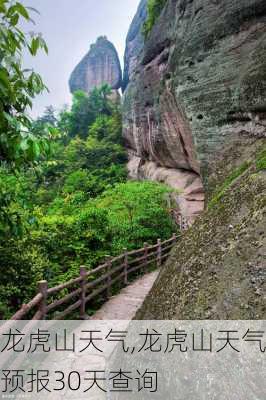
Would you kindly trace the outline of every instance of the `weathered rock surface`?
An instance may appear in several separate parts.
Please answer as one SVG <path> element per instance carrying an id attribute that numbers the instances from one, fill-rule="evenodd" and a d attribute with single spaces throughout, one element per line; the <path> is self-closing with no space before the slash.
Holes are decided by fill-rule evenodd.
<path id="1" fill-rule="evenodd" d="M 82 90 L 88 93 L 95 87 L 98 87 L 105 83 L 109 84 L 114 90 L 118 90 L 121 86 L 122 82 L 122 74 L 120 62 L 117 52 L 113 44 L 104 36 L 98 38 L 95 44 L 92 44 L 89 52 L 88 53 L 77 66 L 72 73 L 69 81 L 70 91 L 73 93 L 78 90 Z"/>
<path id="2" fill-rule="evenodd" d="M 126 40 L 126 48 L 124 58 L 124 66 L 123 83 L 122 87 L 124 91 L 127 86 L 129 81 L 133 74 L 138 62 L 138 57 L 140 53 L 143 48 L 144 43 L 144 39 L 142 33 L 142 26 L 146 19 L 147 13 L 147 0 L 141 0 L 136 14 L 130 26 L 128 34 Z"/>
<path id="3" fill-rule="evenodd" d="M 230 142 L 233 135 L 237 133 L 249 133 L 255 136 L 264 136 L 266 121 L 266 2 L 262 0 L 243 0 L 239 1 L 225 0 L 221 2 L 214 0 L 169 0 L 138 57 L 138 62 L 133 58 L 134 66 L 124 96 L 123 108 L 124 116 L 124 135 L 129 152 L 130 160 L 128 167 L 131 176 L 139 179 L 150 178 L 150 163 L 152 163 L 152 175 L 155 179 L 168 182 L 170 175 L 175 187 L 184 190 L 184 180 L 188 177 L 185 188 L 190 187 L 191 181 L 196 181 L 198 199 L 193 197 L 192 218 L 203 209 L 203 186 L 199 187 L 198 182 L 201 176 L 205 179 L 208 174 L 209 158 L 220 150 L 224 143 Z M 177 198 L 178 203 L 182 205 L 181 212 L 185 215 L 191 207 L 191 195 L 190 191 Z"/>
<path id="4" fill-rule="evenodd" d="M 209 179 L 209 189 L 207 193 L 210 200 L 206 211 L 183 236 L 173 251 L 166 265 L 162 267 L 160 274 L 155 284 L 137 315 L 136 319 L 175 319 L 179 320 L 192 319 L 265 319 L 266 307 L 266 239 L 265 235 L 266 217 L 266 140 L 246 137 L 239 135 L 224 151 L 209 168 L 210 173 L 214 167 Z"/>

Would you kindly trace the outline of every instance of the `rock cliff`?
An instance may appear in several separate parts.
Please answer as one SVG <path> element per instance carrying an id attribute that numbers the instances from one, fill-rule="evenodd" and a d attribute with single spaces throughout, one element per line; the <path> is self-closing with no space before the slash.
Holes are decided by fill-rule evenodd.
<path id="1" fill-rule="evenodd" d="M 164 182 L 181 191 L 181 195 L 176 195 L 176 200 L 182 214 L 193 220 L 204 208 L 204 191 L 202 181 L 206 182 L 210 158 L 219 152 L 223 145 L 230 142 L 234 135 L 245 133 L 260 137 L 264 135 L 266 122 L 266 2 L 262 0 L 221 1 L 213 0 L 168 0 L 161 14 L 144 45 L 139 38 L 141 27 L 139 10 L 133 27 L 139 27 L 138 35 L 133 29 L 132 37 L 138 37 L 136 51 L 130 33 L 128 43 L 134 47 L 126 53 L 126 65 L 133 65 L 127 78 L 123 104 L 124 126 L 124 135 L 130 160 L 128 166 L 130 177 L 140 179 L 151 179 Z"/>
<path id="2" fill-rule="evenodd" d="M 266 307 L 266 262 L 265 258 L 266 248 L 265 228 L 266 224 L 266 142 L 264 138 L 259 139 L 246 135 L 241 134 L 231 136 L 231 141 L 208 167 L 209 173 L 209 183 L 207 192 L 208 204 L 207 208 L 194 224 L 192 228 L 183 234 L 167 262 L 162 268 L 159 276 L 155 284 L 137 315 L 136 319 L 177 319 L 181 320 L 190 319 L 265 319 Z"/>
<path id="3" fill-rule="evenodd" d="M 146 19 L 147 15 L 147 0 L 141 0 L 136 14 L 130 26 L 128 34 L 126 40 L 126 48 L 124 58 L 124 64 L 123 84 L 122 86 L 124 92 L 137 66 L 138 61 L 138 57 L 143 48 L 144 43 L 144 39 L 142 33 L 142 26 Z"/>
<path id="4" fill-rule="evenodd" d="M 70 91 L 73 93 L 78 90 L 82 90 L 88 93 L 95 87 L 100 86 L 105 83 L 109 84 L 114 90 L 118 90 L 121 86 L 122 82 L 122 74 L 121 67 L 117 52 L 113 44 L 104 36 L 98 38 L 95 44 L 92 44 L 88 53 L 76 67 L 72 73 L 69 82 Z"/>

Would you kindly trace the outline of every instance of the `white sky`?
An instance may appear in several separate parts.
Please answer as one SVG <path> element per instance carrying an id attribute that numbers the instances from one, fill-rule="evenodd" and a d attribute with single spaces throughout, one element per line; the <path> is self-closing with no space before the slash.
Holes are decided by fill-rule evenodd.
<path id="1" fill-rule="evenodd" d="M 137 9 L 140 0 L 23 0 L 24 4 L 36 8 L 42 15 L 34 14 L 35 25 L 31 24 L 27 25 L 26 30 L 30 31 L 41 32 L 49 47 L 49 56 L 40 53 L 36 58 L 26 57 L 25 62 L 25 67 L 33 68 L 40 73 L 49 89 L 50 93 L 42 95 L 35 99 L 34 106 L 33 115 L 36 116 L 41 114 L 46 106 L 51 104 L 57 108 L 66 103 L 70 103 L 71 99 L 68 86 L 68 80 L 72 71 L 77 64 L 88 51 L 91 43 L 95 42 L 98 36 L 105 35 L 113 42 L 119 54 L 122 63 L 123 58 L 126 36 L 131 22 Z"/>

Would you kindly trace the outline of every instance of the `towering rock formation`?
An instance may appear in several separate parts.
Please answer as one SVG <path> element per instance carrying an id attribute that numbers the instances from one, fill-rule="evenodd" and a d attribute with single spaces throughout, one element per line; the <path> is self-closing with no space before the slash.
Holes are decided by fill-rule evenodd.
<path id="1" fill-rule="evenodd" d="M 166 5 L 141 51 L 137 45 L 138 59 L 132 61 L 134 66 L 124 96 L 124 135 L 130 158 L 128 166 L 130 176 L 140 179 L 152 179 L 164 182 L 183 191 L 176 199 L 182 214 L 193 219 L 203 208 L 204 195 L 201 176 L 205 180 L 208 173 L 209 159 L 238 132 L 261 136 L 265 132 L 266 116 L 266 2 L 262 0 L 243 0 L 239 1 L 225 0 L 221 2 L 214 0 L 168 0 Z M 130 65 L 130 57 L 126 65 Z"/>
<path id="2" fill-rule="evenodd" d="M 128 166 L 130 176 L 140 179 L 154 179 L 184 190 L 176 199 L 182 213 L 193 219 L 203 206 L 203 184 L 208 204 L 206 210 L 189 231 L 182 235 L 177 245 L 136 317 L 138 319 L 262 319 L 265 315 L 265 251 L 266 139 L 266 0 L 168 0 L 162 12 L 137 57 L 124 94 L 124 135 L 130 159 Z"/>
<path id="3" fill-rule="evenodd" d="M 137 66 L 138 61 L 138 57 L 143 48 L 144 43 L 144 39 L 142 33 L 142 26 L 146 19 L 147 15 L 147 0 L 141 0 L 136 14 L 130 26 L 128 34 L 126 40 L 126 48 L 124 58 L 124 65 L 123 86 L 122 84 L 123 92 L 127 86 L 129 81 L 133 74 Z"/>
<path id="4" fill-rule="evenodd" d="M 72 73 L 69 81 L 70 91 L 73 93 L 78 90 L 82 90 L 88 93 L 95 87 L 100 86 L 105 83 L 109 84 L 114 90 L 118 90 L 121 86 L 122 82 L 122 76 L 121 67 L 117 52 L 113 44 L 104 36 L 97 38 L 96 43 L 91 45 L 90 51 L 88 53 L 77 66 Z"/>

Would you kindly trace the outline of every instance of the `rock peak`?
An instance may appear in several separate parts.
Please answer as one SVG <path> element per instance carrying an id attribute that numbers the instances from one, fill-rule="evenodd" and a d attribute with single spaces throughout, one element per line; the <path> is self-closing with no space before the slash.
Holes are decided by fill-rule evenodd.
<path id="1" fill-rule="evenodd" d="M 124 57 L 124 68 L 123 84 L 122 86 L 124 92 L 134 71 L 138 63 L 138 57 L 142 50 L 144 45 L 144 38 L 142 32 L 142 28 L 143 24 L 146 19 L 147 15 L 147 0 L 141 0 L 136 13 L 135 17 L 134 17 L 129 29 L 126 40 L 126 47 Z"/>
<path id="2" fill-rule="evenodd" d="M 99 36 L 96 41 L 97 45 L 99 43 L 102 43 L 109 42 L 107 38 L 107 36 L 103 35 L 105 36 Z"/>
<path id="3" fill-rule="evenodd" d="M 85 56 L 75 68 L 71 75 L 69 82 L 70 91 L 73 93 L 78 90 L 82 90 L 88 93 L 94 88 L 102 85 L 106 83 L 110 85 L 112 89 L 116 90 L 120 88 L 122 83 L 122 75 L 120 61 L 116 50 L 113 44 L 108 40 L 106 36 L 101 36 L 97 38 L 96 43 L 91 44 L 89 52 Z"/>

